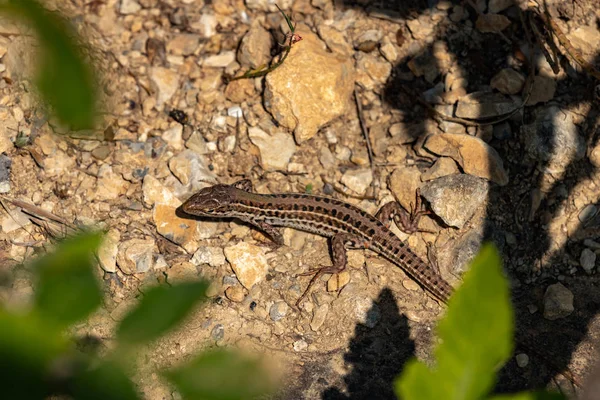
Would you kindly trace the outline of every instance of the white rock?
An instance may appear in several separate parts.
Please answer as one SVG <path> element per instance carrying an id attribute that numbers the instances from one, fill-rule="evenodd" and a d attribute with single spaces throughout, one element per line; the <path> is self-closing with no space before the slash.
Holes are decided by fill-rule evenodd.
<path id="1" fill-rule="evenodd" d="M 353 191 L 358 194 L 363 195 L 371 184 L 373 179 L 372 169 L 356 169 L 354 170 L 349 170 L 344 173 L 341 179 L 341 183 Z"/>
<path id="2" fill-rule="evenodd" d="M 136 0 L 121 0 L 121 2 L 119 10 L 120 13 L 125 15 L 132 14 L 136 13 L 141 10 L 141 6 L 139 4 Z"/>
<path id="3" fill-rule="evenodd" d="M 264 252 L 260 247 L 251 245 L 245 242 L 241 242 L 235 245 L 226 247 L 224 251 L 226 257 L 238 279 L 243 286 L 249 290 L 257 283 L 264 279 L 268 270 L 268 264 Z"/>
<path id="4" fill-rule="evenodd" d="M 293 138 L 286 133 L 280 132 L 270 135 L 257 127 L 250 127 L 248 131 L 248 135 L 252 143 L 258 147 L 260 152 L 260 162 L 262 167 L 267 170 L 286 170 L 289 162 L 296 150 L 296 146 Z"/>
<path id="5" fill-rule="evenodd" d="M 595 266 L 596 258 L 597 257 L 596 253 L 589 249 L 590 248 L 586 248 L 581 252 L 580 259 L 580 263 L 583 269 L 589 274 L 591 274 Z"/>
<path id="6" fill-rule="evenodd" d="M 218 247 L 200 247 L 194 254 L 190 261 L 194 265 L 208 264 L 213 267 L 217 267 L 221 265 L 225 264 L 226 261 L 224 252 L 222 248 Z"/>

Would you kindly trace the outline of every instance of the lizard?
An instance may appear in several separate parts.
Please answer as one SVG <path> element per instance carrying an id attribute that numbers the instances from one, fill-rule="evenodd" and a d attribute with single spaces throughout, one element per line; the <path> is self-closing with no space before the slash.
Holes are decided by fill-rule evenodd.
<path id="1" fill-rule="evenodd" d="M 414 280 L 439 301 L 446 303 L 453 291 L 452 287 L 433 266 L 419 258 L 408 246 L 389 229 L 392 221 L 411 230 L 409 221 L 414 215 L 410 214 L 394 201 L 384 204 L 375 217 L 351 204 L 329 197 L 298 193 L 258 194 L 254 192 L 251 180 L 243 179 L 230 185 L 216 184 L 202 189 L 182 204 L 179 209 L 189 216 L 216 218 L 235 218 L 247 223 L 265 233 L 278 245 L 283 245 L 283 235 L 279 227 L 287 227 L 309 232 L 329 238 L 333 265 L 321 267 L 298 275 L 313 275 L 306 289 L 296 303 L 298 305 L 318 278 L 324 274 L 338 274 L 345 270 L 347 261 L 346 246 L 353 248 L 366 248 L 384 257 L 402 269 Z"/>

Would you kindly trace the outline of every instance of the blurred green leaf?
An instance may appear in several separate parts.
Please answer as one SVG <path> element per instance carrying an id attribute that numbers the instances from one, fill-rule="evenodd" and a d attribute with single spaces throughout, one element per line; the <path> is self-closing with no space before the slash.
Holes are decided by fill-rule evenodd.
<path id="1" fill-rule="evenodd" d="M 50 391 L 48 376 L 54 362 L 67 348 L 67 342 L 53 326 L 33 315 L 18 315 L 9 313 L 0 309 L 0 377 L 1 397 L 7 399 L 33 399 L 38 400 L 46 397 Z"/>
<path id="2" fill-rule="evenodd" d="M 42 58 L 38 70 L 37 82 L 40 92 L 46 101 L 52 108 L 59 120 L 76 130 L 92 128 L 96 98 L 94 71 L 84 60 L 83 53 L 75 38 L 75 31 L 66 20 L 55 13 L 49 12 L 34 0 L 8 0 L 0 5 L 0 12 L 6 12 L 27 21 L 29 26 L 33 27 L 37 32 L 40 43 L 40 53 Z"/>
<path id="3" fill-rule="evenodd" d="M 536 391 L 538 392 L 525 392 L 514 394 L 507 394 L 494 396 L 489 398 L 489 400 L 565 400 L 568 398 L 560 393 L 550 392 Z"/>
<path id="4" fill-rule="evenodd" d="M 503 275 L 500 258 L 493 245 L 485 245 L 472 263 L 469 272 L 465 275 L 463 283 L 450 299 L 446 315 L 439 324 L 438 331 L 442 343 L 438 345 L 435 351 L 438 366 L 432 371 L 421 363 L 414 361 L 407 364 L 401 376 L 396 382 L 396 394 L 403 400 L 417 399 L 422 400 L 434 399 L 467 400 L 481 399 L 490 391 L 495 380 L 495 372 L 509 359 L 512 349 L 513 337 L 513 317 L 508 285 Z"/>
<path id="5" fill-rule="evenodd" d="M 130 312 L 121 322 L 117 330 L 117 337 L 121 342 L 132 343 L 141 343 L 153 340 L 165 333 L 185 318 L 195 305 L 206 297 L 205 292 L 209 285 L 206 281 L 180 283 L 171 287 L 165 286 L 153 287 L 146 292 L 135 309 Z"/>
<path id="6" fill-rule="evenodd" d="M 260 396 L 266 396 L 272 389 L 272 382 L 268 379 L 268 375 L 256 360 L 249 359 L 225 350 L 218 350 L 203 353 L 187 364 L 169 371 L 163 372 L 164 376 L 175 386 L 185 400 L 237 400 L 254 399 Z"/>
<path id="7" fill-rule="evenodd" d="M 33 267 L 38 276 L 35 294 L 35 300 L 36 310 L 45 317 L 58 323 L 65 325 L 75 322 L 84 318 L 96 308 L 102 302 L 102 295 L 92 268 L 94 261 L 93 254 L 101 243 L 101 234 L 95 233 L 87 233 L 62 241 L 54 251 L 39 258 L 33 263 Z"/>
<path id="8" fill-rule="evenodd" d="M 118 364 L 111 362 L 104 362 L 94 367 L 83 372 L 75 377 L 71 386 L 70 394 L 77 400 L 135 400 L 139 399 L 137 392 L 132 382 L 127 375 Z"/>

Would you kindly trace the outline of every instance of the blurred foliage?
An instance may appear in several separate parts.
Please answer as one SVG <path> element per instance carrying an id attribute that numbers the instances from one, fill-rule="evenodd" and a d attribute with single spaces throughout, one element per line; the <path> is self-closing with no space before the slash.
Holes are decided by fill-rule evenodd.
<path id="1" fill-rule="evenodd" d="M 396 382 L 396 391 L 398 398 L 405 400 L 435 400 L 439 399 L 464 400 L 478 400 L 486 397 L 493 387 L 498 371 L 510 357 L 513 347 L 514 320 L 508 283 L 503 274 L 501 260 L 494 245 L 485 245 L 472 262 L 469 271 L 465 274 L 462 286 L 451 296 L 445 318 L 439 322 L 438 331 L 441 342 L 435 349 L 436 366 L 433 370 L 423 363 L 413 359 L 406 364 L 402 374 Z M 555 400 L 565 398 L 559 394 L 543 392 L 533 392 L 493 397 L 495 399 L 512 400 Z"/>
<path id="2" fill-rule="evenodd" d="M 131 378 L 132 356 L 138 346 L 157 339 L 180 324 L 206 296 L 207 281 L 188 282 L 150 288 L 141 297 L 137 305 L 123 319 L 117 328 L 117 349 L 100 358 L 92 352 L 84 353 L 77 350 L 78 338 L 66 334 L 72 324 L 88 317 L 102 302 L 101 289 L 94 275 L 95 261 L 94 255 L 101 243 L 102 237 L 96 233 L 84 233 L 59 243 L 54 251 L 34 260 L 29 267 L 35 275 L 36 281 L 33 305 L 27 312 L 9 311 L 0 303 L 0 384 L 3 399 L 41 399 L 51 395 L 68 395 L 75 399 L 112 400 L 135 400 L 141 398 Z M 221 350 L 203 353 L 184 364 L 162 373 L 187 400 L 246 399 L 267 394 L 271 388 L 257 361 L 226 351 Z"/>
<path id="3" fill-rule="evenodd" d="M 39 48 L 40 58 L 37 70 L 36 84 L 41 95 L 61 122 L 75 130 L 92 128 L 94 120 L 94 111 L 97 101 L 96 81 L 94 71 L 90 64 L 86 61 L 74 29 L 69 22 L 56 13 L 48 11 L 37 0 L 5 0 L 0 3 L 0 12 L 22 20 L 35 30 L 40 44 Z"/>

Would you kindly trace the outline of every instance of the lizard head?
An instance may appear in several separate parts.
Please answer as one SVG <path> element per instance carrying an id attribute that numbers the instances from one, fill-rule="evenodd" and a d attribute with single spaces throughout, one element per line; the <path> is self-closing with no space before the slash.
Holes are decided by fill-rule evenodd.
<path id="1" fill-rule="evenodd" d="M 232 210 L 230 206 L 232 201 L 231 190 L 231 186 L 218 184 L 213 186 L 207 187 L 202 189 L 191 197 L 181 205 L 180 209 L 187 214 L 198 216 L 215 217 L 228 217 L 232 216 Z"/>

